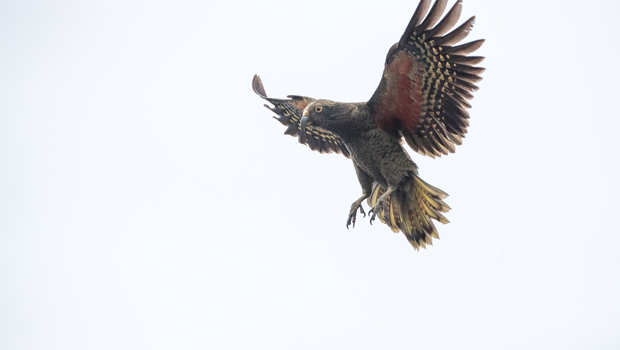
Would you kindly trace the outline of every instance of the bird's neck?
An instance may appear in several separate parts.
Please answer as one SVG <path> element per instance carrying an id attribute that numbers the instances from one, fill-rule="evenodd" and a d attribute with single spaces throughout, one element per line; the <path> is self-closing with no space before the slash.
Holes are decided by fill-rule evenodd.
<path id="1" fill-rule="evenodd" d="M 342 122 L 335 123 L 329 126 L 329 130 L 339 135 L 345 140 L 358 137 L 360 133 L 364 133 L 374 128 L 374 122 L 369 108 L 366 103 L 349 103 L 344 106 L 342 113 L 346 117 L 342 118 L 337 118 Z"/>

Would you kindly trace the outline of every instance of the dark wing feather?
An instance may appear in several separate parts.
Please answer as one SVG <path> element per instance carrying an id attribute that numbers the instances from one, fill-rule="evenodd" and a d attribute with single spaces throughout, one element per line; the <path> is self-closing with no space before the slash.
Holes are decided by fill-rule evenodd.
<path id="1" fill-rule="evenodd" d="M 415 12 L 405 32 L 398 43 L 389 50 L 381 83 L 368 103 L 375 112 L 375 119 L 379 128 L 394 134 L 401 134 L 412 149 L 419 153 L 433 157 L 455 152 L 455 145 L 460 145 L 467 130 L 469 115 L 465 109 L 472 108 L 467 101 L 473 98 L 472 93 L 479 89 L 476 85 L 481 79 L 480 74 L 486 69 L 473 66 L 481 62 L 485 57 L 470 57 L 466 56 L 479 48 L 485 40 L 479 40 L 453 47 L 470 33 L 476 17 L 470 18 L 451 32 L 446 34 L 457 22 L 462 8 L 462 0 L 458 1 L 437 25 L 435 25 L 446 7 L 447 0 L 437 0 L 426 16 L 431 0 L 422 0 Z"/>
<path id="2" fill-rule="evenodd" d="M 315 100 L 307 97 L 293 95 L 287 96 L 290 99 L 277 99 L 267 97 L 264 87 L 259 77 L 255 74 L 252 84 L 254 92 L 262 98 L 274 105 L 274 107 L 264 106 L 278 115 L 274 118 L 287 127 L 285 134 L 297 137 L 300 131 L 300 122 L 303 110 L 310 103 Z M 315 150 L 321 153 L 340 153 L 349 159 L 350 155 L 348 150 L 340 137 L 331 132 L 318 127 L 310 125 L 306 127 L 307 143 L 310 149 Z"/>

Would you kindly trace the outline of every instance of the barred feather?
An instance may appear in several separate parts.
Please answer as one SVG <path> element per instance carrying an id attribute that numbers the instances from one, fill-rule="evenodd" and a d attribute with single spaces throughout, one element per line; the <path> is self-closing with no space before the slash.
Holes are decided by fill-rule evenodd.
<path id="1" fill-rule="evenodd" d="M 432 245 L 432 238 L 439 239 L 438 232 L 432 220 L 445 224 L 449 223 L 448 219 L 442 214 L 448 212 L 451 208 L 443 201 L 449 194 L 425 182 L 411 171 L 408 178 L 386 200 L 387 206 L 378 213 L 378 218 L 395 232 L 401 231 L 416 250 L 427 245 Z M 374 207 L 382 194 L 387 190 L 382 186 L 376 183 L 372 193 L 368 200 L 368 205 Z"/>
<path id="2" fill-rule="evenodd" d="M 273 117 L 287 127 L 285 134 L 297 137 L 300 130 L 300 122 L 302 113 L 304 108 L 315 99 L 307 97 L 292 95 L 286 96 L 290 99 L 277 99 L 267 97 L 264 87 L 259 77 L 255 74 L 252 84 L 254 92 L 264 99 L 274 105 L 274 107 L 264 106 L 272 111 L 279 116 Z M 343 154 L 345 157 L 350 158 L 350 153 L 343 141 L 339 136 L 331 132 L 318 127 L 308 126 L 306 129 L 307 139 L 307 144 L 311 150 L 315 150 L 321 153 L 330 153 L 334 152 Z"/>
<path id="3" fill-rule="evenodd" d="M 456 145 L 460 145 L 467 131 L 469 114 L 465 110 L 472 107 L 469 102 L 473 97 L 473 92 L 478 90 L 477 83 L 483 79 L 479 76 L 486 69 L 473 66 L 479 63 L 485 58 L 465 56 L 480 48 L 485 40 L 478 40 L 458 46 L 452 46 L 465 38 L 471 30 L 475 21 L 475 16 L 469 19 L 449 33 L 445 34 L 458 22 L 462 8 L 462 1 L 458 0 L 450 10 L 438 24 L 432 27 L 441 16 L 446 4 L 446 0 L 437 0 L 424 20 L 423 19 L 430 5 L 429 0 L 421 2 L 400 41 L 388 54 L 383 79 L 369 103 L 377 113 L 377 126 L 389 132 L 402 135 L 409 146 L 418 153 L 432 157 L 454 153 Z M 409 89 L 409 94 L 401 94 L 402 89 Z"/>

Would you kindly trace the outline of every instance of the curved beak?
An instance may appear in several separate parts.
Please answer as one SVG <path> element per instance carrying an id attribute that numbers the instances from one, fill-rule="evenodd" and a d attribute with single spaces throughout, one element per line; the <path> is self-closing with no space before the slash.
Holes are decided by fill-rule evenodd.
<path id="1" fill-rule="evenodd" d="M 309 118 L 306 114 L 301 118 L 300 125 L 299 142 L 306 145 L 307 141 L 306 126 L 313 124 L 310 122 L 309 124 Z"/>

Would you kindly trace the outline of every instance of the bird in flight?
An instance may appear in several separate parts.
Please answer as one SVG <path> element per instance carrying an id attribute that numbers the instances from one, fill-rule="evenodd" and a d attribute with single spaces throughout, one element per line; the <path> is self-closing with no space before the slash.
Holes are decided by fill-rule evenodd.
<path id="1" fill-rule="evenodd" d="M 369 101 L 358 103 L 343 103 L 294 95 L 282 99 L 268 98 L 260 78 L 255 75 L 252 84 L 254 92 L 274 106 L 265 106 L 278 115 L 274 118 L 287 127 L 285 133 L 298 138 L 299 142 L 321 153 L 339 153 L 352 160 L 362 191 L 362 196 L 352 203 L 345 226 L 355 226 L 357 211 L 366 216 L 362 203 L 366 199 L 369 206 L 370 224 L 377 218 L 396 232 L 402 231 L 415 250 L 432 243 L 432 238 L 440 238 L 432 220 L 445 224 L 449 222 L 444 215 L 450 208 L 444 201 L 446 193 L 422 180 L 418 174 L 418 168 L 404 148 L 403 143 L 419 154 L 434 157 L 454 153 L 456 145 L 460 145 L 469 125 L 468 100 L 472 99 L 484 68 L 476 67 L 485 57 L 467 56 L 479 48 L 485 40 L 478 40 L 455 46 L 469 34 L 476 19 L 472 17 L 452 31 L 460 16 L 463 0 L 458 0 L 442 19 L 448 0 L 436 0 L 431 8 L 431 0 L 421 0 L 400 40 L 389 49 L 381 82 Z"/>

